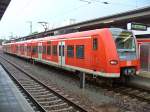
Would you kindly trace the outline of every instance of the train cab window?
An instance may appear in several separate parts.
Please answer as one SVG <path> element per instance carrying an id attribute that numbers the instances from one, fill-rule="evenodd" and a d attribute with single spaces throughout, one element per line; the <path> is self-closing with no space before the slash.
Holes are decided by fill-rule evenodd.
<path id="1" fill-rule="evenodd" d="M 53 55 L 57 55 L 57 45 L 53 45 L 55 46 L 52 46 L 52 53 Z"/>
<path id="2" fill-rule="evenodd" d="M 67 48 L 67 56 L 70 57 L 74 57 L 74 46 L 72 45 L 68 45 Z"/>
<path id="3" fill-rule="evenodd" d="M 47 55 L 51 55 L 51 46 L 47 46 Z"/>
<path id="4" fill-rule="evenodd" d="M 80 59 L 84 58 L 84 45 L 77 45 L 76 48 L 76 57 L 78 58 L 82 58 Z"/>
<path id="5" fill-rule="evenodd" d="M 98 48 L 98 39 L 97 38 L 93 38 L 93 50 L 97 50 Z"/>
<path id="6" fill-rule="evenodd" d="M 43 54 L 46 54 L 46 46 L 43 46 Z"/>

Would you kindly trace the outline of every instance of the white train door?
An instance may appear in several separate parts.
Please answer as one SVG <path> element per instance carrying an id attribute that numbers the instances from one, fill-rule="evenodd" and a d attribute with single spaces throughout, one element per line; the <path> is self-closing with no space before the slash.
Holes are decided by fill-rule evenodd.
<path id="1" fill-rule="evenodd" d="M 59 50 L 59 65 L 63 66 L 64 64 L 65 66 L 65 42 L 59 42 L 58 45 L 59 45 L 58 50 L 59 48 L 58 52 Z"/>
<path id="2" fill-rule="evenodd" d="M 38 43 L 38 59 L 40 59 L 41 61 L 42 57 L 42 43 Z"/>

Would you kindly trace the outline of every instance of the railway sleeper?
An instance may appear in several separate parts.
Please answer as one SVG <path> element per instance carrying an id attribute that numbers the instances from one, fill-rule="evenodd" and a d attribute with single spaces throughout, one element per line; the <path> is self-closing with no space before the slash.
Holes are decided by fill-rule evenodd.
<path id="1" fill-rule="evenodd" d="M 61 99 L 58 99 L 54 100 L 48 101 L 49 105 L 57 104 L 60 103 L 65 102 Z"/>
<path id="2" fill-rule="evenodd" d="M 36 92 L 33 92 L 30 94 L 35 95 L 43 95 L 50 94 L 50 92 L 48 91 L 40 91 Z"/>
<path id="3" fill-rule="evenodd" d="M 68 106 L 68 104 L 66 103 L 58 103 L 60 104 L 48 105 L 44 105 L 44 108 L 47 110 L 53 110 L 58 109 L 67 108 Z"/>
<path id="4" fill-rule="evenodd" d="M 137 95 L 137 96 L 144 97 L 145 96 L 149 96 L 150 94 L 149 94 L 146 92 L 142 92 L 138 94 Z"/>
<path id="5" fill-rule="evenodd" d="M 76 110 L 73 111 L 73 107 L 71 105 L 70 107 L 61 109 L 54 110 L 50 110 L 50 112 L 73 112 Z"/>
<path id="6" fill-rule="evenodd" d="M 36 84 L 24 83 L 21 85 L 26 86 L 31 86 L 31 85 L 35 87 L 38 87 L 42 85 Z"/>
<path id="7" fill-rule="evenodd" d="M 47 90 L 43 88 L 44 89 L 38 90 L 33 90 L 35 89 L 31 90 L 28 90 L 28 91 L 33 93 L 34 92 L 43 92 L 47 91 Z"/>
<path id="8" fill-rule="evenodd" d="M 42 95 L 44 94 L 34 95 L 35 98 L 41 98 L 39 97 L 45 98 L 50 97 L 55 95 L 51 93 L 47 94 Z"/>
<path id="9" fill-rule="evenodd" d="M 24 87 L 29 88 L 34 88 L 32 87 L 39 88 L 44 88 L 42 86 L 38 85 L 39 86 L 31 85 L 23 85 Z"/>
<path id="10" fill-rule="evenodd" d="M 31 91 L 45 91 L 45 89 L 44 88 L 40 88 L 30 87 L 31 88 L 26 87 L 28 88 L 24 87 L 28 90 Z"/>
<path id="11" fill-rule="evenodd" d="M 146 96 L 144 98 L 148 100 L 150 100 L 150 95 Z"/>
<path id="12" fill-rule="evenodd" d="M 42 88 L 30 87 L 23 86 L 25 87 L 23 88 L 26 88 L 28 90 L 40 90 L 44 88 Z"/>
<path id="13" fill-rule="evenodd" d="M 54 97 L 49 97 L 45 98 L 41 97 L 42 98 L 37 98 L 38 101 L 48 101 L 57 100 L 59 98 L 56 96 L 52 96 Z"/>
<path id="14" fill-rule="evenodd" d="M 140 91 L 138 90 L 134 90 L 127 92 L 130 94 L 136 94 L 136 95 L 140 93 Z"/>
<path id="15" fill-rule="evenodd" d="M 119 88 L 115 88 L 115 91 L 118 91 L 121 92 L 119 91 L 124 92 L 132 91 L 132 89 L 130 88 L 121 87 Z"/>
<path id="16" fill-rule="evenodd" d="M 36 85 L 40 85 L 35 83 L 21 82 L 23 81 L 17 80 L 22 84 L 20 85 L 29 86 L 35 86 L 36 88 Z"/>
<path id="17" fill-rule="evenodd" d="M 64 103 L 64 101 L 55 102 L 54 104 L 52 101 L 52 103 L 48 101 L 40 101 L 39 103 L 44 106 L 51 106 L 52 105 Z"/>

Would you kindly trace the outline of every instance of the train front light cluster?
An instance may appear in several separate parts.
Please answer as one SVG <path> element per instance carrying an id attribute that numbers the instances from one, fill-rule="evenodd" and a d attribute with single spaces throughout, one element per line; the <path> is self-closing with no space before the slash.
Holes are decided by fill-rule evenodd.
<path id="1" fill-rule="evenodd" d="M 112 65 L 117 65 L 118 63 L 118 61 L 116 60 L 111 60 L 110 63 Z"/>
<path id="2" fill-rule="evenodd" d="M 127 68 L 125 69 L 124 70 L 124 75 L 135 75 L 136 73 L 136 72 L 135 68 Z"/>

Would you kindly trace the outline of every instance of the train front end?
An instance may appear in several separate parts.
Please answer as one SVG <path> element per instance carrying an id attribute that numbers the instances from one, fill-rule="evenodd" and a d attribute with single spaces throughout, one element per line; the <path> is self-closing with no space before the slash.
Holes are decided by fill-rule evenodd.
<path id="1" fill-rule="evenodd" d="M 110 28 L 110 30 L 112 34 L 116 47 L 119 59 L 119 62 L 118 62 L 120 66 L 119 69 L 120 67 L 120 76 L 129 76 L 134 75 L 139 73 L 139 59 L 137 46 L 136 39 L 133 33 L 131 32 L 133 31 L 129 31 L 124 29 L 114 28 Z"/>

